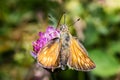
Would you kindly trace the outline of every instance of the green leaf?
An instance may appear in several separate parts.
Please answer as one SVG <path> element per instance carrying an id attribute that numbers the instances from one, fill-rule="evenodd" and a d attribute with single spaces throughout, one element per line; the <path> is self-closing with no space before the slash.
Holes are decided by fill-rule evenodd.
<path id="1" fill-rule="evenodd" d="M 108 77 L 116 74 L 120 68 L 119 66 L 120 66 L 118 62 L 117 63 L 117 59 L 116 61 L 115 58 L 107 54 L 103 51 L 98 49 L 99 50 L 96 50 L 90 51 L 90 55 L 91 59 L 95 62 L 96 66 L 96 67 L 93 71 L 93 73 L 99 76 L 104 77 Z"/>
<path id="2" fill-rule="evenodd" d="M 109 46 L 107 50 L 108 53 L 113 55 L 114 54 L 118 52 L 120 52 L 120 41 L 116 41 L 114 42 L 110 42 Z"/>
<path id="3" fill-rule="evenodd" d="M 95 29 L 93 26 L 93 24 L 89 23 L 87 29 L 86 30 L 86 34 L 85 32 L 86 40 L 85 38 L 86 45 L 92 45 L 98 41 L 99 39 L 99 34 Z"/>

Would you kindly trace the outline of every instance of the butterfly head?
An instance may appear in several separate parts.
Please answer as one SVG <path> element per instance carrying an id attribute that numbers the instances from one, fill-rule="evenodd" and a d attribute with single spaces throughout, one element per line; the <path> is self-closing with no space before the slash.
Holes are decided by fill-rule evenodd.
<path id="1" fill-rule="evenodd" d="M 65 25 L 61 25 L 59 28 L 60 31 L 64 32 L 68 31 L 68 27 L 64 24 Z"/>

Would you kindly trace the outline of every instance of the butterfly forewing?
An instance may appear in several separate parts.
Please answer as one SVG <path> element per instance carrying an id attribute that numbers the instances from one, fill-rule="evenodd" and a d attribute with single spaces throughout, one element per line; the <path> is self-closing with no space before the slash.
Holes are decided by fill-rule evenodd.
<path id="1" fill-rule="evenodd" d="M 37 59 L 41 66 L 43 66 L 45 68 L 53 68 L 51 69 L 58 67 L 59 65 L 59 54 L 60 48 L 59 39 L 55 39 L 53 40 L 52 40 L 39 52 L 37 56 Z"/>
<path id="2" fill-rule="evenodd" d="M 69 56 L 68 63 L 67 63 L 70 68 L 77 70 L 84 71 L 88 71 L 96 67 L 95 66 L 95 65 L 93 61 L 87 56 L 86 51 L 86 50 L 82 48 L 84 47 L 80 45 L 78 41 L 74 38 L 72 38 L 70 42 L 70 52 Z"/>

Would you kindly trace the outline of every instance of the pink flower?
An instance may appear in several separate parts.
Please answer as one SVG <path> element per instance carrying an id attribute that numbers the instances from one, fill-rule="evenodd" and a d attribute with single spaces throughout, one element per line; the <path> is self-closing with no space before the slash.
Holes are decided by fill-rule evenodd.
<path id="1" fill-rule="evenodd" d="M 59 30 L 58 30 L 53 27 L 49 26 L 46 31 L 47 32 L 42 33 L 44 32 L 39 32 L 39 37 L 41 37 L 32 43 L 33 45 L 33 52 L 31 54 L 35 59 L 37 55 L 40 50 L 51 40 L 58 37 L 59 38 L 60 37 L 60 33 Z"/>

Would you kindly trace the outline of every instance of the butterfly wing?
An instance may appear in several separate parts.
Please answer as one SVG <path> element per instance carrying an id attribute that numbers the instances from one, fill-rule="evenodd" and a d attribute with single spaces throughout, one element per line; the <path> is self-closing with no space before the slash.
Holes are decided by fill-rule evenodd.
<path id="1" fill-rule="evenodd" d="M 59 39 L 54 39 L 52 40 L 39 52 L 37 56 L 37 60 L 40 64 L 42 67 L 47 68 L 54 69 L 58 67 L 59 67 L 59 57 L 58 59 L 59 55 L 60 48 Z"/>
<path id="2" fill-rule="evenodd" d="M 72 38 L 70 42 L 70 52 L 68 61 L 67 65 L 71 68 L 77 70 L 84 71 L 88 71 L 94 68 L 95 68 L 95 66 L 94 62 L 90 59 L 86 53 L 87 53 L 87 52 L 83 46 L 74 38 Z"/>

